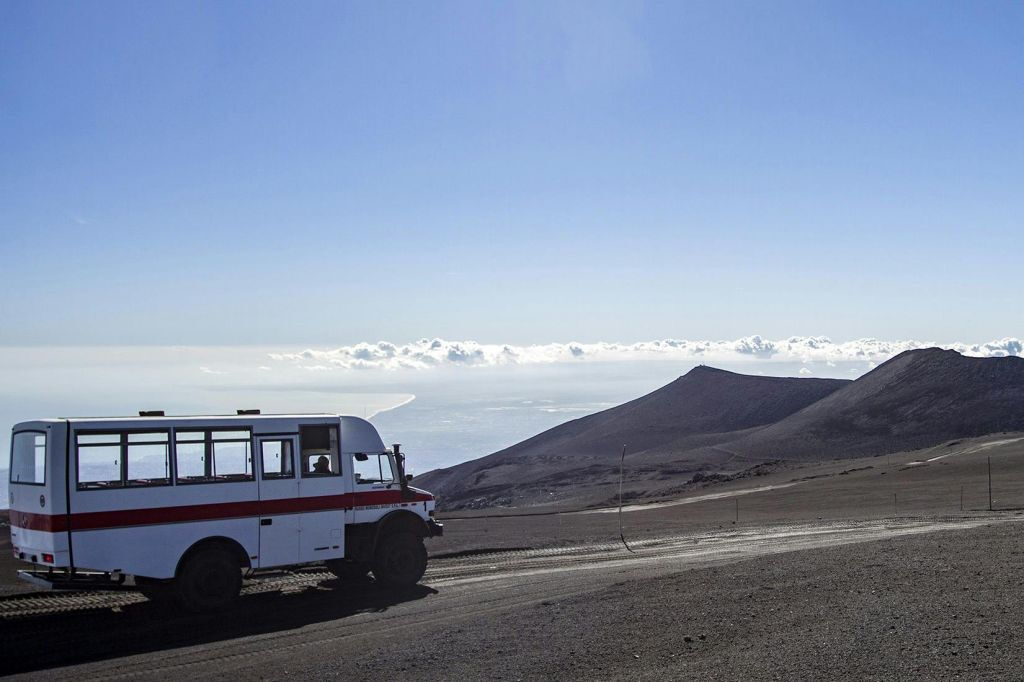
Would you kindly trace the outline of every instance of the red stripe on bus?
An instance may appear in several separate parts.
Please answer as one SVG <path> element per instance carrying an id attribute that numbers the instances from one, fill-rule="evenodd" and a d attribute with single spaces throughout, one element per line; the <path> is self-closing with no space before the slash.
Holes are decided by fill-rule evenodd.
<path id="1" fill-rule="evenodd" d="M 433 499 L 431 495 L 413 491 L 411 498 L 403 499 L 401 490 L 382 490 L 313 497 L 263 500 L 109 511 L 73 513 L 70 518 L 71 530 L 75 531 L 147 525 L 253 517 L 305 512 L 338 510 L 371 505 L 398 504 L 404 502 L 425 502 Z M 68 530 L 68 516 L 15 511 L 10 512 L 10 525 L 21 529 L 49 532 L 64 532 Z"/>

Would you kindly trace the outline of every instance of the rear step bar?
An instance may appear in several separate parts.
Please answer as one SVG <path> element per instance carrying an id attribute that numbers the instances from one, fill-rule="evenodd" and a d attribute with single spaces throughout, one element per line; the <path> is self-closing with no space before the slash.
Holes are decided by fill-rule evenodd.
<path id="1" fill-rule="evenodd" d="M 64 572 L 20 570 L 17 573 L 18 578 L 43 589 L 56 590 L 126 590 L 134 588 L 124 585 L 125 575 L 120 573 L 78 572 L 71 574 Z"/>

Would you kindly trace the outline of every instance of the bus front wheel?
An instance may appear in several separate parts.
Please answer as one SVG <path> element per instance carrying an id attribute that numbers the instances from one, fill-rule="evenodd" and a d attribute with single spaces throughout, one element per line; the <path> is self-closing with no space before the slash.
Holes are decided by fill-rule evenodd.
<path id="1" fill-rule="evenodd" d="M 410 587 L 419 582 L 425 572 L 427 561 L 427 552 L 421 537 L 411 532 L 398 532 L 382 539 L 377 548 L 372 566 L 373 574 L 378 582 L 389 587 Z"/>

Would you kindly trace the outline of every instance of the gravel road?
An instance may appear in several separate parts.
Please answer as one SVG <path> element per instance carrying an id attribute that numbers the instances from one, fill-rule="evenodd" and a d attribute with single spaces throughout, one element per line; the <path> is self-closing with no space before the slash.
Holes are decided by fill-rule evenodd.
<path id="1" fill-rule="evenodd" d="M 50 678 L 55 674 L 80 678 L 170 677 L 281 678 L 294 676 L 381 679 L 399 674 L 416 679 L 480 678 L 513 679 L 576 676 L 603 678 L 683 676 L 718 679 L 843 676 L 860 678 L 1019 677 L 1022 563 L 1019 516 L 995 515 L 757 526 L 642 540 L 633 555 L 617 545 L 599 544 L 434 558 L 423 586 L 401 596 L 381 591 L 371 583 L 343 585 L 319 572 L 288 574 L 253 588 L 233 613 L 204 617 L 184 616 L 143 601 L 135 595 L 12 597 L 0 601 L 0 637 L 5 671 Z"/>

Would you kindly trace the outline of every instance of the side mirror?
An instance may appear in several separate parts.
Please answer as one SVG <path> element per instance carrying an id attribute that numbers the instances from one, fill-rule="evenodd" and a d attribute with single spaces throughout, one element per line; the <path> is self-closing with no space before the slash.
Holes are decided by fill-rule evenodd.
<path id="1" fill-rule="evenodd" d="M 355 453 L 353 458 L 357 461 L 364 462 L 368 460 L 368 455 L 365 453 Z"/>
<path id="2" fill-rule="evenodd" d="M 407 473 L 405 478 L 407 482 L 411 482 L 412 481 L 414 477 L 413 474 L 409 473 Z"/>

